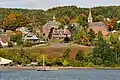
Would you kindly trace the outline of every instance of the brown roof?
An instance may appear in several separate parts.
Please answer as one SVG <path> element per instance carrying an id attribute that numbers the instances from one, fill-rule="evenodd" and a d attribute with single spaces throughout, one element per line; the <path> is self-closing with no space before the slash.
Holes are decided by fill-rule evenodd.
<path id="1" fill-rule="evenodd" d="M 64 33 L 68 35 L 71 35 L 71 33 L 67 28 Z"/>
<path id="2" fill-rule="evenodd" d="M 4 35 L 0 35 L 0 40 L 4 43 L 11 41 L 10 40 L 10 36 Z"/>
<path id="3" fill-rule="evenodd" d="M 107 27 L 107 25 L 103 22 L 93 22 L 88 24 L 90 25 L 88 26 L 93 27 L 97 27 L 95 26 L 100 27 L 102 26 Z"/>
<path id="4" fill-rule="evenodd" d="M 89 29 L 92 29 L 95 33 L 99 33 L 97 32 L 101 31 L 103 35 L 107 35 L 109 32 L 108 33 L 108 28 L 106 24 L 102 22 L 91 22 L 93 23 L 89 23 L 88 27 L 89 25 Z"/>

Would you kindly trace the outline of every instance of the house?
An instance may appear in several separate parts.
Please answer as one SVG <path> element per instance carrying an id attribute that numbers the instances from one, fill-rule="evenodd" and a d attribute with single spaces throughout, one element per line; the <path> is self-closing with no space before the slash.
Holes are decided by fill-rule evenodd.
<path id="1" fill-rule="evenodd" d="M 62 24 L 60 22 L 56 21 L 56 19 L 54 15 L 53 17 L 53 21 L 50 21 L 43 26 L 42 34 L 44 34 L 44 36 L 49 37 L 51 39 L 62 39 L 66 37 L 67 34 L 70 38 L 71 34 L 70 31 L 66 28 L 62 29 L 64 28 L 60 28 L 58 27 Z"/>
<path id="2" fill-rule="evenodd" d="M 8 46 L 8 42 L 10 42 L 10 36 L 6 35 L 0 35 L 0 43 L 2 47 L 7 46 Z"/>
<path id="3" fill-rule="evenodd" d="M 46 23 L 43 27 L 42 33 L 46 35 L 44 36 L 47 36 L 47 38 L 52 29 L 56 28 L 60 28 L 58 27 L 62 24 L 60 22 L 56 21 L 55 16 L 53 16 L 53 21 L 50 21 Z"/>
<path id="4" fill-rule="evenodd" d="M 38 42 L 39 40 L 39 39 L 38 35 L 32 32 L 29 32 L 23 36 L 23 40 L 25 41 L 29 41 Z"/>
<path id="5" fill-rule="evenodd" d="M 55 39 L 64 39 L 67 35 L 70 39 L 71 36 L 71 32 L 67 29 L 64 29 L 60 28 L 62 29 L 54 29 L 52 34 L 52 38 Z"/>
<path id="6" fill-rule="evenodd" d="M 0 57 L 0 65 L 7 65 L 13 62 L 14 61 L 10 60 Z"/>
<path id="7" fill-rule="evenodd" d="M 28 27 L 20 27 L 15 30 L 18 31 L 22 32 L 22 34 L 26 34 L 30 31 L 26 28 Z"/>

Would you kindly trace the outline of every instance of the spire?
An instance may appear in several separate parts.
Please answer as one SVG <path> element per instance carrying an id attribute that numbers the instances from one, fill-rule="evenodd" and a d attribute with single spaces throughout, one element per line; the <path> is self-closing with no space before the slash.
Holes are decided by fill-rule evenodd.
<path id="1" fill-rule="evenodd" d="M 91 9 L 90 7 L 88 19 L 88 23 L 92 22 L 93 18 L 92 19 Z"/>
<path id="2" fill-rule="evenodd" d="M 53 19 L 53 21 L 56 21 L 56 18 L 54 14 Z"/>

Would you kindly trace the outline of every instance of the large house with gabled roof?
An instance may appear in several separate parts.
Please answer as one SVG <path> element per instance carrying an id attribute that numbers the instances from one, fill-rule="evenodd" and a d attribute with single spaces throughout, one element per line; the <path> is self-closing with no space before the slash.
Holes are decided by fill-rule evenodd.
<path id="1" fill-rule="evenodd" d="M 67 36 L 66 35 L 69 37 L 71 37 L 71 32 L 66 28 L 60 28 L 58 27 L 62 24 L 60 22 L 56 21 L 55 15 L 53 18 L 53 21 L 50 21 L 46 23 L 43 27 L 42 34 L 43 34 L 47 37 L 51 39 L 63 39 Z"/>

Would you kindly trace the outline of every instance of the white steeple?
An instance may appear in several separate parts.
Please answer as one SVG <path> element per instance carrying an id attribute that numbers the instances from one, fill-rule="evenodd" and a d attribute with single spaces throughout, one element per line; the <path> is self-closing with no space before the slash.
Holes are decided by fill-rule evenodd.
<path id="1" fill-rule="evenodd" d="M 56 21 L 56 18 L 54 14 L 53 19 L 53 21 Z"/>
<path id="2" fill-rule="evenodd" d="M 93 18 L 92 19 L 91 9 L 90 7 L 88 19 L 88 23 L 92 22 Z"/>

